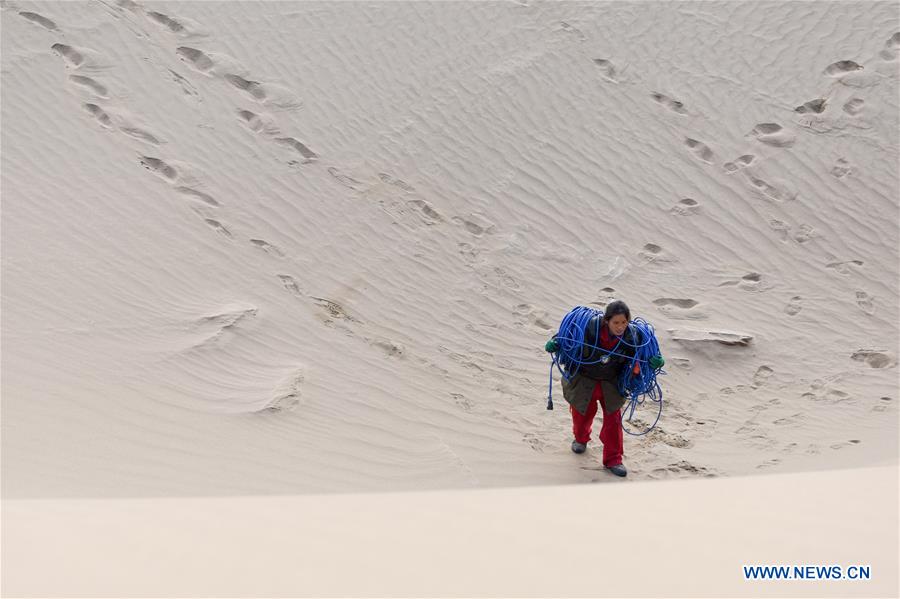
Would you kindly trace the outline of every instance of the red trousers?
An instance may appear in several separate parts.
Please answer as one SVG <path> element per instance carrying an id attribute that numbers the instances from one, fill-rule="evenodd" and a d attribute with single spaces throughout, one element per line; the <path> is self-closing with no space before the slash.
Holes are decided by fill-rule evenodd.
<path id="1" fill-rule="evenodd" d="M 598 411 L 598 402 L 604 409 L 601 430 L 599 436 L 600 440 L 603 445 L 603 454 L 602 459 L 604 466 L 611 467 L 622 463 L 624 434 L 621 423 L 621 409 L 611 414 L 606 413 L 601 384 L 597 382 L 595 386 L 585 415 L 580 414 L 574 407 L 570 406 L 573 422 L 573 433 L 577 442 L 586 444 L 590 441 L 593 421 Z"/>

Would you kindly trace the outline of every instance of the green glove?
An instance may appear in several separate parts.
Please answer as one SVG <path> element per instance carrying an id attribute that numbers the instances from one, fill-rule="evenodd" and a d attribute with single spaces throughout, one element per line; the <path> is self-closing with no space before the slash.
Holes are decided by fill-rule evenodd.
<path id="1" fill-rule="evenodd" d="M 544 350 L 550 353 L 554 353 L 558 352 L 559 348 L 559 344 L 556 339 L 550 339 L 545 345 Z"/>
<path id="2" fill-rule="evenodd" d="M 665 364 L 665 360 L 660 354 L 655 356 L 651 357 L 649 361 L 649 365 L 655 370 L 662 368 Z"/>

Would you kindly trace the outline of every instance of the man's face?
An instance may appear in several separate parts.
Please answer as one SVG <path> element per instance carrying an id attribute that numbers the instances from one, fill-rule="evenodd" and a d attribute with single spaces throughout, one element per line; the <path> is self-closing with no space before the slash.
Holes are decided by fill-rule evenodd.
<path id="1" fill-rule="evenodd" d="M 608 326 L 611 333 L 616 336 L 621 336 L 625 331 L 627 327 L 628 321 L 625 315 L 621 314 L 617 314 L 608 321 Z"/>

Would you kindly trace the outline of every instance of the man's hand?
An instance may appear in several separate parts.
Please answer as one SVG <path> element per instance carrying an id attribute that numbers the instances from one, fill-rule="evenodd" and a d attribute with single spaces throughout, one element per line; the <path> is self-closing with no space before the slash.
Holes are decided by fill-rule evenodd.
<path id="1" fill-rule="evenodd" d="M 550 339 L 545 345 L 544 349 L 549 353 L 555 353 L 559 351 L 559 344 L 556 339 Z"/>
<path id="2" fill-rule="evenodd" d="M 649 361 L 649 365 L 655 370 L 662 368 L 665 364 L 665 360 L 660 354 L 655 356 L 651 357 Z"/>

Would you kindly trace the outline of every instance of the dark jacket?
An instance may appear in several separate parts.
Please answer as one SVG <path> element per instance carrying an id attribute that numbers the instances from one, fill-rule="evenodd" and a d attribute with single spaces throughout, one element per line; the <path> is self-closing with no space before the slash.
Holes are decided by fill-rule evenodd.
<path id="1" fill-rule="evenodd" d="M 592 320 L 585 329 L 585 346 L 582 351 L 582 360 L 592 362 L 599 360 L 604 356 L 609 356 L 605 363 L 583 364 L 568 382 L 564 377 L 561 381 L 563 394 L 567 402 L 580 413 L 584 415 L 590 402 L 595 385 L 600 381 L 605 405 L 605 413 L 610 414 L 621 408 L 625 404 L 625 400 L 618 390 L 619 375 L 630 363 L 629 357 L 634 357 L 634 348 L 624 342 L 619 345 L 617 352 L 626 356 L 612 355 L 608 352 L 587 347 L 588 345 L 603 346 L 613 348 L 617 339 L 610 334 L 605 324 L 602 325 L 601 338 L 606 337 L 607 344 L 603 344 L 595 338 L 596 323 Z M 623 335 L 623 339 L 630 344 L 635 345 L 631 326 Z"/>

